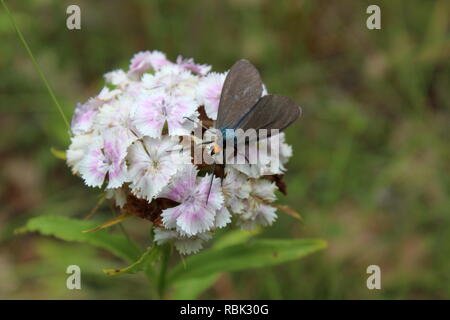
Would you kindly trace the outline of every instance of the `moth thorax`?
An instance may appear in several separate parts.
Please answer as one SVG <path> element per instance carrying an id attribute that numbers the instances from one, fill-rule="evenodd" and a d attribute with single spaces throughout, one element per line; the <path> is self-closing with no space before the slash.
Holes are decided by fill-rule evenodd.
<path id="1" fill-rule="evenodd" d="M 216 154 L 220 152 L 221 151 L 221 147 L 217 142 L 213 142 L 213 153 Z"/>

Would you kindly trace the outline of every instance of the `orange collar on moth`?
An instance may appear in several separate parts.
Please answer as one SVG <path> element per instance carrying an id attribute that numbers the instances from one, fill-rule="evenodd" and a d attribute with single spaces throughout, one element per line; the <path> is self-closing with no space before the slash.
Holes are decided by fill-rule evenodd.
<path id="1" fill-rule="evenodd" d="M 220 145 L 214 142 L 213 145 L 213 153 L 215 154 L 220 152 L 221 151 L 221 147 L 219 146 Z"/>

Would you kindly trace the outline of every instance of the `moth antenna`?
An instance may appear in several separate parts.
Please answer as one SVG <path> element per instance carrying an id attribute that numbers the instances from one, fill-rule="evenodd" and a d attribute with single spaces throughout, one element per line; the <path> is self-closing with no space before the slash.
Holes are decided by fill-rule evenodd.
<path id="1" fill-rule="evenodd" d="M 184 151 L 183 150 L 186 148 L 182 147 L 177 149 L 175 148 L 170 150 L 166 150 L 167 153 L 174 152 L 174 151 L 178 151 L 179 149 L 180 153 Z"/>
<path id="2" fill-rule="evenodd" d="M 210 129 L 206 127 L 201 123 L 202 122 L 196 121 L 188 117 L 182 117 L 184 118 L 191 121 L 192 122 L 199 125 L 206 130 Z"/>

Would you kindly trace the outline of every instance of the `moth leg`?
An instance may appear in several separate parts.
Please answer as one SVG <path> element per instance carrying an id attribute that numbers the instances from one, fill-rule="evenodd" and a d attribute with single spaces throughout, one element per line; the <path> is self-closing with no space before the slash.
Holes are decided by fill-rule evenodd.
<path id="1" fill-rule="evenodd" d="M 213 180 L 214 180 L 214 176 L 216 164 L 216 162 L 214 162 L 212 171 L 211 178 L 208 191 L 206 202 L 207 205 L 208 203 L 208 202 L 212 186 Z"/>

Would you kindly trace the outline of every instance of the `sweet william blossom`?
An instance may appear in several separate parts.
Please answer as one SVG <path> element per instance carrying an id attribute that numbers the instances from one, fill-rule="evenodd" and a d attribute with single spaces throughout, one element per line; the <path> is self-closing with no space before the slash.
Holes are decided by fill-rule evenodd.
<path id="1" fill-rule="evenodd" d="M 176 64 L 170 64 L 162 67 L 157 73 L 151 74 L 145 74 L 142 78 L 143 87 L 149 90 L 162 90 L 166 95 L 173 96 L 183 96 L 195 99 L 195 93 L 199 78 L 191 72 Z"/>
<path id="2" fill-rule="evenodd" d="M 111 89 L 107 87 L 104 87 L 100 92 L 96 98 L 104 102 L 109 102 L 113 100 L 115 98 L 119 96 L 122 92 L 122 90 L 118 89 Z"/>
<path id="3" fill-rule="evenodd" d="M 177 97 L 164 95 L 161 91 L 155 93 L 142 95 L 138 101 L 132 123 L 142 135 L 157 138 L 161 136 L 165 124 L 167 123 L 169 135 L 189 135 L 194 126 L 194 122 L 185 119 L 195 114 L 197 106 L 196 102 L 189 97 L 179 96 Z"/>
<path id="4" fill-rule="evenodd" d="M 72 169 L 73 174 L 78 174 L 79 172 L 80 166 L 87 154 L 90 148 L 92 143 L 97 139 L 97 135 L 92 133 L 87 134 L 82 134 L 74 135 L 71 139 L 71 143 L 66 153 L 67 163 Z"/>
<path id="5" fill-rule="evenodd" d="M 166 186 L 178 170 L 182 169 L 185 164 L 190 162 L 190 155 L 174 151 L 178 144 L 178 139 L 166 136 L 161 139 L 156 139 L 148 137 L 144 137 L 142 141 L 135 141 L 129 149 L 127 160 L 129 164 L 129 175 L 131 182 L 130 186 L 133 193 L 138 196 L 145 198 L 150 201 Z"/>
<path id="6" fill-rule="evenodd" d="M 96 97 L 90 99 L 86 102 L 84 104 L 78 103 L 74 111 L 71 123 L 71 130 L 73 134 L 77 135 L 84 134 L 90 132 L 93 128 L 96 121 L 96 117 L 101 107 L 106 103 L 111 101 L 122 92 L 119 89 L 111 90 L 105 86 Z"/>
<path id="7" fill-rule="evenodd" d="M 126 203 L 127 199 L 127 195 L 128 189 L 125 187 L 119 187 L 121 188 L 107 189 L 106 190 L 106 198 L 109 199 L 113 199 L 115 203 L 115 205 L 119 207 L 119 208 L 123 208 Z"/>
<path id="8" fill-rule="evenodd" d="M 91 98 L 86 103 L 82 104 L 78 103 L 74 113 L 71 123 L 71 130 L 74 134 L 78 135 L 88 133 L 92 128 L 94 122 L 94 118 L 98 112 L 98 110 L 103 104 L 103 102 L 97 99 Z"/>
<path id="9" fill-rule="evenodd" d="M 127 138 L 125 147 L 128 147 L 132 142 L 141 137 L 133 123 L 133 117 L 135 110 L 135 100 L 133 96 L 123 94 L 118 98 L 104 104 L 100 109 L 96 117 L 94 127 L 98 132 L 105 132 L 113 128 L 114 130 Z"/>
<path id="10" fill-rule="evenodd" d="M 277 219 L 276 210 L 272 203 L 276 198 L 274 192 L 278 186 L 264 175 L 284 174 L 286 170 L 285 164 L 292 154 L 292 148 L 286 144 L 283 132 L 278 136 L 279 144 L 272 144 L 273 137 L 266 141 L 260 140 L 258 145 L 252 146 L 247 155 L 259 153 L 261 146 L 270 149 L 279 148 L 279 152 L 262 155 L 255 164 L 233 164 L 227 157 L 223 176 L 211 178 L 211 164 L 207 162 L 192 164 L 191 147 L 198 146 L 209 159 L 221 159 L 221 153 L 212 153 L 213 145 L 205 143 L 218 137 L 211 120 L 216 120 L 221 93 L 226 73 L 210 72 L 211 66 L 196 63 L 190 58 L 178 57 L 175 62 L 170 61 L 163 52 L 156 51 L 144 51 L 136 54 L 131 60 L 128 71 L 118 69 L 104 75 L 106 84 L 96 96 L 77 106 L 72 119 L 71 143 L 67 151 L 67 162 L 74 174 L 80 175 L 86 185 L 93 187 L 103 187 L 107 198 L 113 200 L 114 205 L 154 222 L 154 240 L 157 246 L 170 241 L 181 254 L 192 254 L 201 250 L 217 229 L 236 225 L 243 229 L 251 229 L 257 226 L 269 226 Z M 201 138 L 193 136 L 196 130 L 205 133 Z M 268 94 L 264 84 L 262 96 Z M 199 126 L 200 118 L 206 130 Z M 201 106 L 209 119 L 205 119 Z"/>
<path id="11" fill-rule="evenodd" d="M 145 51 L 135 54 L 130 63 L 129 69 L 129 73 L 133 76 L 137 76 L 141 74 L 150 69 L 159 70 L 163 66 L 171 63 L 166 57 L 164 53 L 154 50 L 156 51 Z"/>
<path id="12" fill-rule="evenodd" d="M 248 198 L 250 194 L 251 190 L 251 183 L 246 176 L 237 170 L 230 166 L 226 166 L 225 172 L 225 176 L 222 182 L 222 189 L 224 197 L 225 202 L 225 206 L 232 212 L 236 214 L 241 213 L 245 209 L 244 200 Z"/>
<path id="13" fill-rule="evenodd" d="M 96 137 L 90 146 L 85 157 L 84 158 L 79 167 L 79 171 L 85 182 L 88 186 L 97 187 L 101 187 L 107 175 L 108 181 L 107 188 L 119 188 L 127 179 L 127 168 L 125 160 L 127 152 L 127 137 L 119 130 L 108 130 L 101 136 Z"/>
<path id="14" fill-rule="evenodd" d="M 211 70 L 211 66 L 210 65 L 202 64 L 197 64 L 195 63 L 193 58 L 185 59 L 180 55 L 177 58 L 177 64 L 183 68 L 183 69 L 191 71 L 200 75 L 205 76 Z"/>
<path id="15" fill-rule="evenodd" d="M 215 177 L 209 190 L 211 178 L 208 174 L 204 177 L 197 177 L 199 171 L 192 165 L 186 165 L 184 169 L 177 174 L 169 185 L 161 192 L 160 197 L 168 198 L 181 204 L 177 206 L 163 210 L 162 215 L 164 226 L 169 229 L 177 229 L 185 233 L 190 236 L 210 230 L 214 227 L 217 210 L 221 209 L 223 202 L 223 197 L 220 186 L 220 180 Z"/>
<path id="16" fill-rule="evenodd" d="M 123 70 L 119 69 L 118 70 L 112 71 L 104 75 L 106 82 L 119 87 L 119 88 L 123 89 L 130 83 L 130 79 L 127 74 Z"/>
<path id="17" fill-rule="evenodd" d="M 254 203 L 254 207 L 251 207 L 250 215 L 245 215 L 242 219 L 237 222 L 243 230 L 252 230 L 258 226 L 269 226 L 273 224 L 277 217 L 276 212 L 276 208 L 268 205 L 256 202 L 258 203 Z"/>
<path id="18" fill-rule="evenodd" d="M 248 197 L 244 202 L 244 208 L 238 216 L 238 223 L 242 229 L 250 230 L 259 225 L 268 226 L 272 224 L 277 219 L 276 208 L 275 208 L 269 204 L 277 199 L 274 193 L 277 187 L 274 183 L 264 179 L 254 179 L 251 183 L 251 190 Z"/>
<path id="19" fill-rule="evenodd" d="M 196 253 L 202 249 L 205 241 L 209 241 L 212 237 L 212 233 L 208 232 L 201 233 L 195 236 L 187 236 L 186 234 L 180 233 L 174 230 L 169 230 L 161 228 L 155 228 L 154 233 L 154 239 L 157 244 L 161 245 L 170 241 L 174 241 L 174 244 L 177 250 L 182 254 L 191 254 Z"/>
<path id="20" fill-rule="evenodd" d="M 205 111 L 208 117 L 213 120 L 217 120 L 217 115 L 220 98 L 223 86 L 227 73 L 218 73 L 212 72 L 205 77 L 201 79 L 198 85 L 196 95 L 199 104 L 204 105 Z"/>

